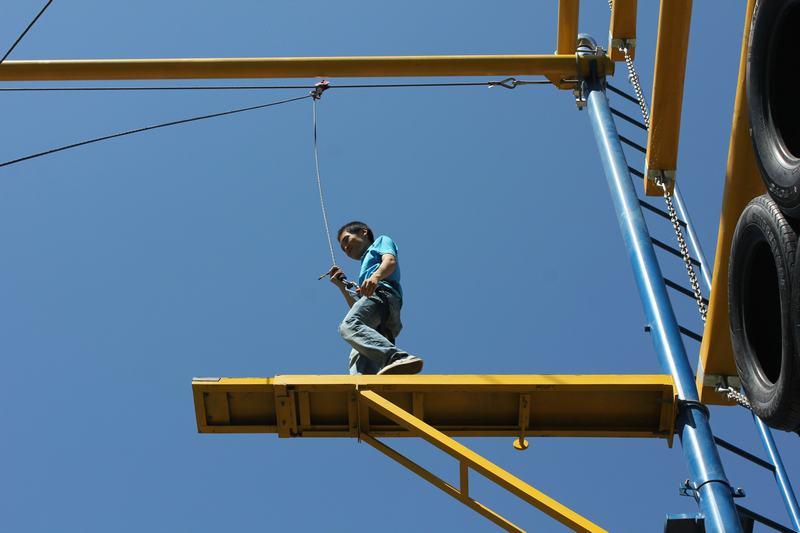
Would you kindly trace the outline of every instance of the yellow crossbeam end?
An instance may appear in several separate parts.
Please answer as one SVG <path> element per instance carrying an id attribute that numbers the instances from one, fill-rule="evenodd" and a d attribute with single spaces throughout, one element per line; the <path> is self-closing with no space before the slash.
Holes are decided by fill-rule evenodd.
<path id="1" fill-rule="evenodd" d="M 470 55 L 402 56 L 320 57 L 133 59 L 61 60 L 41 60 L 7 61 L 0 65 L 0 81 L 113 80 L 177 79 L 205 79 L 378 77 L 514 76 L 521 75 L 542 75 L 556 83 L 564 79 L 573 79 L 589 74 L 589 58 L 578 58 L 571 54 L 557 55 Z M 606 57 L 600 59 L 597 65 L 599 75 L 613 74 L 614 64 Z"/>

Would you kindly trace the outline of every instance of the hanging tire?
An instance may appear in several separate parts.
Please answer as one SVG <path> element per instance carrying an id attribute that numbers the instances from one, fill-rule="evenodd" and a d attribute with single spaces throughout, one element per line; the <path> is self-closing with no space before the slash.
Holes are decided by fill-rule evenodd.
<path id="1" fill-rule="evenodd" d="M 758 165 L 769 193 L 785 214 L 794 217 L 800 217 L 800 109 L 797 105 L 797 95 L 795 77 L 800 63 L 797 58 L 797 32 L 800 27 L 800 0 L 757 0 L 753 15 L 749 40 L 746 80 L 750 122 L 750 132 Z"/>
<path id="2" fill-rule="evenodd" d="M 765 423 L 777 429 L 794 430 L 800 428 L 800 359 L 797 354 L 793 308 L 792 279 L 797 277 L 794 272 L 797 235 L 774 201 L 766 194 L 752 200 L 741 214 L 734 233 L 729 266 L 729 313 L 732 343 L 737 371 L 753 410 Z"/>

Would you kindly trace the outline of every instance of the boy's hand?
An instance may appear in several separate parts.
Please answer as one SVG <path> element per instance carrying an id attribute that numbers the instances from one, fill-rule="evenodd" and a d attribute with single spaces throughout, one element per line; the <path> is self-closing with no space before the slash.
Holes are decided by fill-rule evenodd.
<path id="1" fill-rule="evenodd" d="M 341 268 L 337 266 L 333 266 L 328 273 L 331 282 L 335 285 L 340 289 L 345 290 L 344 277 L 344 273 Z"/>
<path id="2" fill-rule="evenodd" d="M 374 294 L 380 280 L 381 279 L 373 275 L 369 278 L 365 280 L 359 288 L 358 293 L 363 296 L 370 297 Z"/>

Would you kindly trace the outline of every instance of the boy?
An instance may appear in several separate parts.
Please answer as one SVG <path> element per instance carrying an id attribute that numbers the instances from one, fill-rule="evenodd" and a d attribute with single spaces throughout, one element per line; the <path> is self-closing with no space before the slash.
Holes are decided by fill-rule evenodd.
<path id="1" fill-rule="evenodd" d="M 402 294 L 396 244 L 388 236 L 382 235 L 375 240 L 371 229 L 363 222 L 353 221 L 339 228 L 337 239 L 346 256 L 361 262 L 356 300 L 346 289 L 343 271 L 335 265 L 329 272 L 332 283 L 340 289 L 350 309 L 339 327 L 339 331 L 344 340 L 352 346 L 349 362 L 350 374 L 416 374 L 422 370 L 423 360 L 395 347 L 394 342 L 401 329 L 400 314 L 402 303 Z"/>

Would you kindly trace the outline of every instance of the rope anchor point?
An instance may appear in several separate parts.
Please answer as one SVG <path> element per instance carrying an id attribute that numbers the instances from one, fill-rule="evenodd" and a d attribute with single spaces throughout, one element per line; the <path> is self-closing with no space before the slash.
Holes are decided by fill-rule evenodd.
<path id="1" fill-rule="evenodd" d="M 319 100 L 321 97 L 323 92 L 330 87 L 329 81 L 323 80 L 315 84 L 314 89 L 309 92 L 310 96 L 315 100 Z"/>

